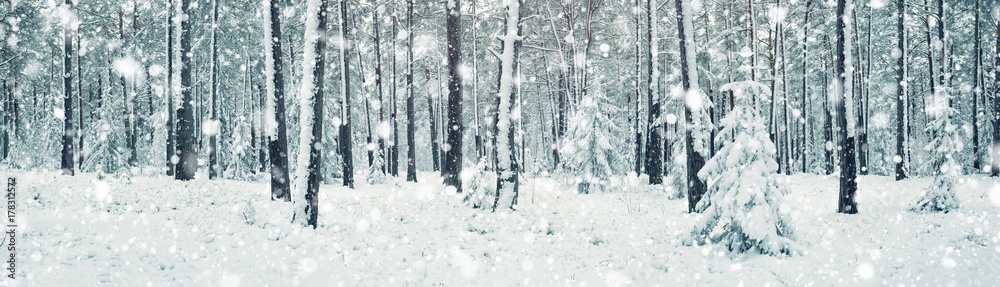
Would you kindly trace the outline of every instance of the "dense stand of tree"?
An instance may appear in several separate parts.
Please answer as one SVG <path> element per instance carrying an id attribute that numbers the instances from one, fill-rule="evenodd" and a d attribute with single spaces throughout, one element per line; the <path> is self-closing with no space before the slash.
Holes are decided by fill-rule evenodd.
<path id="1" fill-rule="evenodd" d="M 308 10 L 309 5 L 327 6 L 327 1 L 213 1 L 200 7 L 187 0 L 158 3 L 118 0 L 77 3 L 66 0 L 56 8 L 29 0 L 0 8 L 3 44 L 0 48 L 3 165 L 16 168 L 57 168 L 65 174 L 97 171 L 125 175 L 148 166 L 182 181 L 201 177 L 269 181 L 273 200 L 293 201 L 293 174 L 305 172 L 310 193 L 322 182 L 355 186 L 355 162 L 365 162 L 391 177 L 399 177 L 399 149 L 405 149 L 406 181 L 418 181 L 418 171 L 439 172 L 445 185 L 463 191 L 462 169 L 480 163 L 496 177 L 494 207 L 512 208 L 522 178 L 577 172 L 579 136 L 577 119 L 605 119 L 614 126 L 600 135 L 617 140 L 607 176 L 645 175 L 649 184 L 666 184 L 685 192 L 693 211 L 710 184 L 697 175 L 705 163 L 724 145 L 714 127 L 736 107 L 733 91 L 718 92 L 726 83 L 755 82 L 770 95 L 748 98 L 775 147 L 775 160 L 782 173 L 837 173 L 840 177 L 839 212 L 856 213 L 856 175 L 872 174 L 904 178 L 939 175 L 940 155 L 924 149 L 946 135 L 922 127 L 944 121 L 931 111 L 942 97 L 956 113 L 946 120 L 962 129 L 956 138 L 971 150 L 954 154 L 961 173 L 1000 173 L 1000 155 L 994 142 L 1000 137 L 1000 69 L 1000 33 L 992 2 L 908 1 L 698 1 L 677 0 L 603 1 L 462 1 L 424 2 L 409 0 L 337 1 L 334 9 Z M 309 129 L 310 141 L 289 140 L 288 131 L 304 131 L 303 116 L 315 116 Z M 602 177 L 576 181 L 601 186 Z M 478 83 L 482 79 L 497 79 L 497 85 Z M 289 152 L 310 156 L 288 160 Z M 584 108 L 587 101 L 608 107 Z M 326 54 L 327 34 L 332 50 Z"/>

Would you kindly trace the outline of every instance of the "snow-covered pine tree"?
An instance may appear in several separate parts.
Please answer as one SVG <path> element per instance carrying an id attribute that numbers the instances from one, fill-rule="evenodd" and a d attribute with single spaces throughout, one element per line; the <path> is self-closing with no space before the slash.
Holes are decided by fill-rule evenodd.
<path id="1" fill-rule="evenodd" d="M 385 164 L 383 150 L 376 148 L 374 150 L 373 163 L 369 167 L 367 174 L 366 181 L 369 185 L 383 184 L 386 183 L 386 175 L 384 169 Z"/>
<path id="2" fill-rule="evenodd" d="M 463 180 L 464 203 L 474 208 L 486 208 L 491 205 L 489 203 L 494 202 L 495 197 L 496 179 L 496 173 L 489 170 L 489 162 L 487 157 L 482 157 L 473 170 L 467 171 L 471 173 L 468 179 Z"/>
<path id="3" fill-rule="evenodd" d="M 925 189 L 913 210 L 919 212 L 947 212 L 959 207 L 959 203 L 955 193 L 955 186 L 956 178 L 961 172 L 961 168 L 955 160 L 955 156 L 963 149 L 963 138 L 960 134 L 961 128 L 952 121 L 958 112 L 949 103 L 952 97 L 945 89 L 939 89 L 927 110 L 933 118 L 926 128 L 934 137 L 925 148 L 929 153 L 935 172 L 935 177 L 933 183 Z"/>
<path id="4" fill-rule="evenodd" d="M 245 116 L 240 116 L 234 124 L 231 141 L 232 149 L 228 152 L 231 153 L 231 158 L 227 163 L 225 170 L 227 178 L 244 181 L 252 180 L 255 176 L 255 170 L 258 164 L 256 151 L 252 147 L 252 143 L 249 119 Z"/>
<path id="5" fill-rule="evenodd" d="M 603 90 L 598 86 L 594 92 L 583 99 L 576 113 L 571 119 L 569 132 L 565 142 L 560 151 L 564 159 L 563 168 L 577 175 L 578 193 L 588 194 L 594 191 L 598 192 L 607 191 L 609 179 L 615 172 L 615 168 L 622 159 L 618 149 L 625 143 L 618 143 L 623 138 L 621 129 L 607 116 L 612 113 L 618 112 L 615 107 L 608 102 Z"/>
<path id="6" fill-rule="evenodd" d="M 120 172 L 129 173 L 128 162 L 128 155 L 126 150 L 125 127 L 121 124 L 121 101 L 109 101 L 108 103 L 100 107 L 97 112 L 99 116 L 95 122 L 93 120 L 90 134 L 91 138 L 86 141 L 90 143 L 86 152 L 88 155 L 83 163 L 83 171 L 90 172 L 101 172 L 107 174 L 115 174 Z"/>
<path id="7" fill-rule="evenodd" d="M 783 203 L 783 197 L 789 190 L 787 186 L 776 178 L 778 165 L 775 159 L 775 145 L 770 140 L 763 119 L 751 104 L 751 98 L 759 92 L 768 91 L 767 87 L 756 82 L 748 81 L 723 85 L 722 90 L 733 90 L 737 105 L 721 122 L 724 127 L 718 134 L 717 141 L 725 144 L 706 164 L 697 174 L 710 185 L 707 192 L 695 208 L 704 215 L 695 226 L 693 234 L 696 240 L 706 240 L 726 247 L 729 251 L 741 253 L 751 251 L 772 255 L 800 253 L 798 245 L 793 241 L 794 230 L 789 219 L 789 205 Z"/>

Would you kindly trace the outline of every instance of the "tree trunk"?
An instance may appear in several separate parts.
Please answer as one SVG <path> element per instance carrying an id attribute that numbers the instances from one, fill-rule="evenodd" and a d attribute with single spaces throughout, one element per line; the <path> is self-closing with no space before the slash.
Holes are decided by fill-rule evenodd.
<path id="1" fill-rule="evenodd" d="M 997 89 L 1000 87 L 1000 68 L 994 68 L 994 89 L 993 100 L 994 106 L 992 126 L 993 125 L 992 139 L 991 176 L 996 177 L 1000 176 L 1000 141 L 1000 115 L 1000 90 Z M 996 52 L 995 57 L 995 67 L 1000 67 L 1000 25 L 998 25 L 996 31 L 996 41 L 995 48 Z"/>
<path id="2" fill-rule="evenodd" d="M 396 51 L 396 41 L 391 41 L 391 58 L 392 68 L 391 103 L 390 120 L 392 123 L 392 134 L 393 138 L 391 142 L 390 151 L 390 174 L 395 177 L 398 177 L 399 139 L 398 133 L 397 106 L 397 74 Z M 394 12 L 392 19 L 392 31 L 393 39 L 395 38 L 398 32 L 398 19 Z"/>
<path id="3" fill-rule="evenodd" d="M 811 113 L 808 104 L 810 102 L 808 80 L 809 75 L 808 70 L 809 59 L 808 54 L 808 49 L 809 29 L 811 26 L 809 20 L 809 13 L 811 12 L 812 0 L 806 0 L 803 30 L 802 51 L 802 98 L 801 96 L 803 110 L 802 115 L 807 118 L 802 122 L 803 135 L 802 140 L 802 145 L 801 164 L 803 173 L 807 172 L 808 159 L 812 135 L 811 122 L 808 118 Z"/>
<path id="4" fill-rule="evenodd" d="M 407 94 L 406 104 L 407 108 L 407 181 L 412 182 L 417 182 L 416 173 L 415 150 L 415 119 L 414 104 L 413 81 L 413 36 L 414 32 L 413 19 L 413 0 L 405 0 L 407 4 L 407 58 L 406 84 Z"/>
<path id="5" fill-rule="evenodd" d="M 82 171 L 83 167 L 84 155 L 84 114 L 82 83 L 82 68 L 81 53 L 76 53 L 77 57 L 77 81 L 78 119 L 78 130 L 77 135 L 79 139 L 78 149 L 79 153 L 77 160 L 78 168 Z M 77 51 L 80 51 L 81 47 L 81 37 L 78 30 L 76 35 Z M 15 121 L 15 128 L 16 126 L 16 119 Z M 16 109 L 16 104 L 14 108 Z"/>
<path id="6" fill-rule="evenodd" d="M 518 163 L 515 146 L 515 129 L 511 119 L 511 112 L 514 108 L 517 100 L 516 94 L 519 84 L 517 78 L 518 61 L 521 43 L 520 34 L 520 24 L 521 0 L 508 2 L 506 9 L 507 13 L 506 22 L 506 34 L 503 38 L 503 51 L 500 57 L 500 62 L 501 71 L 498 96 L 497 115 L 498 115 L 495 133 L 497 139 L 496 152 L 499 161 L 497 169 L 497 191 L 493 207 L 494 212 L 499 208 L 512 210 L 515 208 L 518 189 Z"/>
<path id="7" fill-rule="evenodd" d="M 434 109 L 435 104 L 432 97 L 429 92 L 427 96 L 428 106 L 429 123 L 430 127 L 429 130 L 431 138 L 432 170 L 436 172 L 441 170 L 440 167 L 440 155 L 439 153 L 440 149 L 438 135 L 439 130 L 438 129 L 437 120 L 435 116 Z M 429 74 L 427 74 L 428 80 L 429 82 Z"/>
<path id="8" fill-rule="evenodd" d="M 347 8 L 347 0 L 341 0 L 340 4 L 341 36 L 345 44 L 340 45 L 341 57 L 341 82 L 342 86 L 341 93 L 342 125 L 339 130 L 338 140 L 342 158 L 343 178 L 343 185 L 353 189 L 354 185 L 353 146 L 351 115 L 350 73 L 348 64 L 350 61 L 350 53 L 353 48 L 350 44 Z"/>
<path id="9" fill-rule="evenodd" d="M 634 120 L 632 126 L 634 134 L 634 173 L 638 176 L 642 174 L 643 161 L 642 154 L 642 131 L 639 129 L 641 100 L 642 96 L 641 54 L 641 44 L 642 40 L 641 35 L 641 18 L 638 13 L 635 16 L 635 55 L 636 59 L 635 64 L 635 109 L 633 118 Z M 635 0 L 635 10 L 639 12 L 640 6 L 640 0 Z"/>
<path id="10" fill-rule="evenodd" d="M 211 39 L 212 43 L 211 60 L 211 88 L 210 86 L 211 100 L 210 106 L 211 119 L 209 123 L 209 145 L 208 149 L 209 157 L 209 179 L 216 179 L 219 173 L 218 152 L 217 150 L 218 146 L 219 121 L 217 108 L 218 102 L 218 37 L 218 0 L 212 0 L 212 22 Z"/>
<path id="11" fill-rule="evenodd" d="M 174 0 L 167 0 L 167 39 L 166 50 L 167 66 L 166 89 L 167 114 L 166 131 L 166 176 L 174 176 L 176 159 L 177 153 L 175 145 L 176 136 L 174 126 L 176 120 L 175 117 L 176 110 L 175 105 L 174 83 L 173 79 L 174 73 L 174 5 Z M 100 77 L 99 82 L 98 94 L 100 95 L 101 91 L 100 82 Z"/>
<path id="12" fill-rule="evenodd" d="M 300 168 L 305 166 L 307 175 L 299 174 L 307 177 L 304 196 L 305 204 L 306 224 L 316 229 L 318 218 L 318 195 L 322 174 L 322 142 L 324 102 L 324 86 L 325 48 L 327 39 L 325 35 L 327 19 L 327 0 L 311 0 L 308 4 L 306 25 L 304 39 L 305 43 L 303 56 L 302 103 L 300 144 L 298 161 Z"/>
<path id="13" fill-rule="evenodd" d="M 656 0 L 648 0 L 646 8 L 648 12 L 647 17 L 647 24 L 649 28 L 647 31 L 647 55 L 649 59 L 647 63 L 647 102 L 649 106 L 648 119 L 648 139 L 646 145 L 646 171 L 649 176 L 649 184 L 654 185 L 662 184 L 662 161 L 663 147 L 661 147 L 662 142 L 663 124 L 654 125 L 654 123 L 660 116 L 660 101 L 658 84 L 659 80 L 659 76 L 655 66 L 657 61 L 658 51 L 656 40 L 657 35 L 656 30 L 657 23 L 655 22 L 657 5 L 653 3 Z"/>
<path id="14" fill-rule="evenodd" d="M 461 41 L 460 8 L 461 0 L 447 0 L 446 18 L 448 53 L 447 57 L 449 76 L 448 114 L 447 137 L 447 146 L 444 167 L 442 171 L 445 186 L 453 186 L 458 193 L 462 193 L 462 182 L 460 176 L 462 168 L 462 146 L 464 127 L 462 116 L 462 81 L 460 73 L 461 57 Z"/>
<path id="15" fill-rule="evenodd" d="M 267 70 L 267 91 L 266 108 L 264 112 L 265 120 L 263 126 L 266 131 L 267 146 L 270 157 L 270 174 L 271 200 L 283 200 L 287 202 L 291 202 L 288 156 L 284 85 L 284 69 L 282 59 L 282 49 L 279 0 L 269 0 L 269 25 L 265 30 L 271 36 L 266 38 L 266 61 L 265 65 L 269 66 Z"/>
<path id="16" fill-rule="evenodd" d="M 175 173 L 175 179 L 180 180 L 189 180 L 194 179 L 198 167 L 197 156 L 196 143 L 194 139 L 195 128 L 193 110 L 194 112 L 192 93 L 191 60 L 192 51 L 190 35 L 191 27 L 190 16 L 190 0 L 181 0 L 180 39 L 181 70 L 180 68 L 182 104 L 178 110 L 178 116 L 179 120 L 178 125 L 177 141 L 179 158 L 177 169 Z"/>
<path id="17" fill-rule="evenodd" d="M 72 90 L 72 79 L 71 75 L 72 67 L 72 38 L 73 30 L 68 20 L 63 28 L 64 60 L 64 70 L 62 76 L 64 87 L 63 91 L 64 103 L 64 128 L 62 138 L 62 157 L 61 161 L 62 175 L 75 175 L 73 149 L 74 131 L 72 117 L 73 117 Z M 72 13 L 73 4 L 71 0 L 67 0 L 64 4 L 66 13 Z"/>
<path id="18" fill-rule="evenodd" d="M 696 52 L 693 41 L 693 30 L 691 5 L 685 0 L 675 0 L 677 13 L 678 35 L 680 42 L 680 56 L 682 80 L 682 84 L 685 94 L 694 92 L 699 93 L 697 71 Z M 689 202 L 689 212 L 694 212 L 697 204 L 706 190 L 705 182 L 700 179 L 697 174 L 701 170 L 705 163 L 703 155 L 696 151 L 694 136 L 691 129 L 695 128 L 694 122 L 696 118 L 695 113 L 699 112 L 693 108 L 696 104 L 690 101 L 701 99 L 693 99 L 686 95 L 685 106 L 685 134 L 687 175 L 686 179 Z"/>
<path id="19" fill-rule="evenodd" d="M 907 93 L 906 92 L 907 86 L 905 81 L 907 76 L 906 63 L 907 52 L 905 28 L 904 24 L 905 18 L 905 0 L 897 0 L 897 49 L 902 53 L 896 60 L 896 81 L 897 85 L 896 114 L 897 121 L 896 126 L 896 155 L 893 160 L 895 161 L 895 178 L 897 181 L 907 178 L 906 174 L 904 170 L 904 163 L 903 159 L 905 155 L 904 149 L 905 139 L 904 125 L 906 117 L 904 112 Z"/>
<path id="20" fill-rule="evenodd" d="M 974 34 L 974 66 L 973 75 L 974 79 L 973 94 L 972 118 L 973 142 L 973 169 L 975 173 L 980 172 L 981 168 L 979 150 L 980 152 L 979 122 L 978 124 L 979 110 L 978 104 L 983 90 L 982 79 L 980 30 L 980 0 L 975 0 Z"/>
<path id="21" fill-rule="evenodd" d="M 848 132 L 845 101 L 852 100 L 846 97 L 845 90 L 852 88 L 846 86 L 847 71 L 845 62 L 849 52 L 849 40 L 847 36 L 847 24 L 840 20 L 836 25 L 837 44 L 836 49 L 836 62 L 834 66 L 834 75 L 836 79 L 834 85 L 834 96 L 833 100 L 837 117 L 837 147 L 844 148 L 838 153 L 840 158 L 840 189 L 838 213 L 857 214 L 857 207 L 855 199 L 855 193 L 857 189 L 854 147 L 854 137 L 848 137 Z M 847 0 L 837 0 L 836 19 L 844 19 L 844 15 L 849 15 L 851 8 Z"/>

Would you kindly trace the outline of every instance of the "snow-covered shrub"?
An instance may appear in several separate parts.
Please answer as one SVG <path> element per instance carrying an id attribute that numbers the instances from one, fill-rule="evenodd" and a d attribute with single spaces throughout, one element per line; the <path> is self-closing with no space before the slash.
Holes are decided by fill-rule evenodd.
<path id="1" fill-rule="evenodd" d="M 706 239 L 726 247 L 730 251 L 740 253 L 752 251 L 773 255 L 799 253 L 798 246 L 793 240 L 794 231 L 789 218 L 789 206 L 783 202 L 783 197 L 789 190 L 787 186 L 776 178 L 778 165 L 775 159 L 775 146 L 770 140 L 763 119 L 751 105 L 750 95 L 746 95 L 747 90 L 752 94 L 764 86 L 754 82 L 742 82 L 724 85 L 722 90 L 733 89 L 738 105 L 722 121 L 723 127 L 716 140 L 726 144 L 716 153 L 697 174 L 709 184 L 708 190 L 696 207 L 697 211 L 703 212 L 703 216 L 695 226 L 693 233 L 696 240 Z"/>
<path id="2" fill-rule="evenodd" d="M 569 172 L 574 172 L 577 176 L 578 189 L 579 193 L 587 194 L 593 191 L 600 192 L 607 191 L 607 186 L 609 179 L 615 172 L 614 166 L 618 166 L 621 159 L 620 152 L 623 146 L 620 128 L 607 116 L 613 111 L 614 106 L 608 103 L 602 91 L 598 88 L 593 97 L 588 96 L 583 99 L 578 111 L 571 119 L 569 132 L 566 138 L 566 142 L 559 152 L 564 156 L 563 168 Z"/>
<path id="3" fill-rule="evenodd" d="M 947 212 L 960 206 L 955 194 L 955 184 L 956 178 L 961 172 L 961 167 L 956 163 L 955 155 L 963 149 L 962 139 L 959 126 L 953 123 L 953 117 L 957 115 L 957 110 L 948 105 L 952 95 L 945 92 L 938 92 L 927 111 L 935 118 L 928 125 L 926 129 L 933 135 L 931 142 L 924 148 L 929 153 L 935 175 L 934 182 L 924 190 L 922 195 L 912 210 L 920 212 Z"/>
<path id="4" fill-rule="evenodd" d="M 495 196 L 496 180 L 496 173 L 486 169 L 489 165 L 484 157 L 475 166 L 475 168 L 469 171 L 468 178 L 463 177 L 463 191 L 465 196 L 463 200 L 464 203 L 474 208 L 488 208 L 493 206 Z"/>

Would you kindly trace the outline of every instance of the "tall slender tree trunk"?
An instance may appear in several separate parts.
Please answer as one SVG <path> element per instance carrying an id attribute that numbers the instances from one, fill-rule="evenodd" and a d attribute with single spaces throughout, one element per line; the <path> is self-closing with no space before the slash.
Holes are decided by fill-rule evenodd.
<path id="1" fill-rule="evenodd" d="M 264 121 L 263 126 L 265 131 L 270 160 L 270 174 L 271 200 L 283 200 L 287 202 L 291 202 L 288 156 L 284 84 L 284 68 L 282 60 L 282 45 L 281 40 L 280 9 L 278 0 L 269 0 L 269 9 L 268 13 L 269 21 L 265 31 L 270 36 L 265 39 L 266 68 L 267 76 L 266 83 L 268 95 L 265 102 Z"/>
<path id="2" fill-rule="evenodd" d="M 78 168 L 82 171 L 83 167 L 84 155 L 84 112 L 82 84 L 82 62 L 81 60 L 82 56 L 78 51 L 77 55 L 77 84 L 78 116 L 78 130 L 77 134 L 79 143 L 78 148 L 79 154 L 77 160 Z M 81 37 L 78 30 L 76 34 L 77 51 L 81 50 Z M 16 127 L 16 120 L 15 125 Z"/>
<path id="3" fill-rule="evenodd" d="M 992 137 L 991 176 L 996 177 L 1000 176 L 1000 69 L 996 68 L 994 70 L 993 113 L 992 128 L 993 126 Z M 996 31 L 995 58 L 995 67 L 1000 67 L 1000 25 L 997 25 Z"/>
<path id="4" fill-rule="evenodd" d="M 309 13 L 305 25 L 303 61 L 302 86 L 300 93 L 302 94 L 300 128 L 301 126 L 299 157 L 300 167 L 307 167 L 298 178 L 306 177 L 304 198 L 306 205 L 304 212 L 307 218 L 305 223 L 315 229 L 318 224 L 318 193 L 322 176 L 322 142 L 324 102 L 324 78 L 327 14 L 327 0 L 309 0 L 306 13 Z"/>
<path id="5" fill-rule="evenodd" d="M 462 115 L 462 81 L 460 73 L 461 57 L 461 13 L 460 6 L 461 0 L 448 0 L 446 4 L 446 17 L 448 53 L 447 59 L 449 76 L 448 95 L 448 124 L 445 129 L 447 133 L 447 144 L 444 167 L 442 171 L 445 186 L 453 186 L 458 193 L 462 193 L 462 182 L 460 176 L 462 169 L 462 154 L 464 126 Z"/>
<path id="6" fill-rule="evenodd" d="M 180 70 L 182 103 L 177 113 L 179 120 L 178 124 L 177 139 L 179 161 L 177 163 L 177 169 L 175 173 L 175 179 L 180 180 L 189 180 L 194 179 L 198 166 L 196 144 L 194 137 L 195 130 L 194 117 L 194 110 L 192 94 L 191 60 L 192 56 L 190 33 L 191 29 L 190 14 L 190 0 L 181 0 L 180 29 L 180 45 L 181 65 Z"/>
<path id="7" fill-rule="evenodd" d="M 893 159 L 895 163 L 895 178 L 897 181 L 907 178 L 904 168 L 905 146 L 905 135 L 904 126 L 906 117 L 905 115 L 907 91 L 907 70 L 906 63 L 907 53 L 905 23 L 906 15 L 906 10 L 905 0 L 897 0 L 897 49 L 901 52 L 900 56 L 896 59 L 896 81 L 897 85 L 896 114 L 896 154 Z"/>
<path id="8" fill-rule="evenodd" d="M 72 81 L 71 73 L 72 69 L 72 38 L 73 30 L 70 21 L 64 21 L 66 22 L 63 28 L 64 60 L 64 69 L 62 76 L 64 87 L 63 91 L 64 105 L 64 128 L 62 138 L 62 157 L 61 161 L 62 175 L 75 175 L 73 150 L 74 132 L 73 124 Z M 64 4 L 65 13 L 73 13 L 73 4 L 71 0 L 66 0 Z"/>
<path id="9" fill-rule="evenodd" d="M 441 170 L 440 167 L 440 148 L 438 135 L 439 131 L 438 129 L 437 118 L 435 117 L 434 108 L 435 104 L 433 98 L 429 92 L 427 96 L 428 106 L 429 123 L 430 127 L 429 130 L 431 138 L 432 170 L 436 172 Z M 429 80 L 429 73 L 428 76 L 428 82 Z"/>
<path id="10" fill-rule="evenodd" d="M 341 93 L 342 97 L 341 102 L 341 111 L 342 125 L 339 130 L 338 138 L 342 162 L 343 185 L 353 189 L 354 185 L 353 146 L 351 115 L 350 73 L 349 65 L 352 46 L 348 36 L 350 31 L 348 25 L 347 0 L 341 0 L 340 5 L 340 19 L 341 23 L 340 28 L 341 38 L 345 43 L 340 45 L 341 59 Z"/>
<path id="11" fill-rule="evenodd" d="M 634 173 L 638 176 L 642 174 L 643 161 L 642 150 L 642 139 L 643 135 L 639 125 L 640 119 L 640 112 L 642 93 L 642 80 L 641 69 L 642 55 L 641 44 L 642 40 L 641 35 L 641 17 L 637 12 L 635 15 L 635 55 L 636 59 L 635 64 L 635 98 L 634 117 L 633 115 L 634 122 L 632 126 L 634 134 Z M 640 0 L 635 0 L 635 10 L 639 12 L 640 6 Z M 558 156 L 558 152 L 554 152 L 554 156 Z M 554 145 L 553 150 L 557 147 Z"/>
<path id="12" fill-rule="evenodd" d="M 692 130 L 698 128 L 695 121 L 701 121 L 695 114 L 700 112 L 695 107 L 702 105 L 694 102 L 702 100 L 685 96 L 685 137 L 687 173 L 686 178 L 689 203 L 689 212 L 694 212 L 697 205 L 706 190 L 705 182 L 698 177 L 698 173 L 705 164 L 704 155 L 695 147 L 695 138 Z M 680 41 L 680 56 L 682 80 L 682 86 L 686 95 L 692 93 L 699 93 L 696 54 L 695 44 L 693 39 L 694 33 L 691 8 L 689 0 L 675 0 L 677 14 L 678 34 Z"/>
<path id="13" fill-rule="evenodd" d="M 809 30 L 811 26 L 809 21 L 809 17 L 813 0 L 807 0 L 805 8 L 803 30 L 802 51 L 802 95 L 801 99 L 803 109 L 802 114 L 805 118 L 800 125 L 803 130 L 801 162 L 803 173 L 807 172 L 808 157 L 812 140 L 812 130 L 811 122 L 808 118 L 811 113 L 808 103 L 810 102 L 809 91 L 809 65 L 808 48 Z"/>
<path id="14" fill-rule="evenodd" d="M 477 163 L 483 158 L 484 154 L 483 139 L 481 135 L 480 113 L 479 109 L 478 84 L 478 58 L 477 25 L 478 15 L 476 10 L 477 6 L 476 0 L 472 0 L 472 24 L 470 25 L 472 28 L 472 34 L 471 38 L 473 51 L 472 53 L 473 67 L 473 76 L 472 83 L 473 87 L 472 91 L 473 95 L 474 128 L 475 132 L 474 140 L 476 151 L 476 161 Z"/>
<path id="15" fill-rule="evenodd" d="M 849 55 L 849 40 L 846 21 L 838 21 L 836 25 L 837 44 L 836 49 L 836 62 L 834 66 L 834 75 L 836 79 L 834 85 L 834 104 L 836 112 L 837 130 L 837 147 L 843 148 L 838 152 L 840 159 L 840 179 L 838 213 L 857 214 L 857 207 L 855 196 L 857 190 L 856 173 L 854 151 L 855 146 L 853 137 L 848 137 L 847 114 L 845 102 L 852 99 L 846 97 L 846 90 L 852 88 L 847 86 L 847 73 L 851 73 L 846 67 L 845 61 Z M 836 19 L 845 19 L 844 16 L 850 14 L 852 4 L 847 3 L 851 0 L 837 0 Z"/>
<path id="16" fill-rule="evenodd" d="M 973 147 L 973 170 L 977 173 L 981 171 L 980 156 L 980 148 L 979 125 L 978 119 L 979 115 L 979 108 L 978 104 L 984 88 L 982 84 L 983 82 L 981 60 L 980 19 L 980 0 L 975 0 L 974 34 L 974 67 L 973 74 L 974 80 L 972 113 Z"/>
<path id="17" fill-rule="evenodd" d="M 211 36 L 212 44 L 211 59 L 211 88 L 210 86 L 211 100 L 210 106 L 211 119 L 209 123 L 210 128 L 208 154 L 209 152 L 209 179 L 217 179 L 220 167 L 218 161 L 218 134 L 220 131 L 220 127 L 218 115 L 218 50 L 218 0 L 212 0 L 212 25 Z"/>
<path id="18" fill-rule="evenodd" d="M 406 82 L 407 96 L 406 100 L 407 112 L 407 181 L 412 182 L 416 182 L 415 142 L 415 117 L 414 104 L 413 81 L 413 36 L 414 32 L 413 19 L 413 0 L 405 0 L 407 5 L 407 53 L 407 61 Z"/>
<path id="19" fill-rule="evenodd" d="M 499 161 L 497 169 L 497 191 L 493 207 L 494 212 L 499 208 L 508 209 L 515 209 L 518 190 L 518 175 L 517 168 L 518 162 L 515 147 L 515 129 L 511 119 L 511 112 L 514 108 L 517 100 L 516 94 L 519 84 L 517 73 L 521 39 L 520 34 L 520 24 L 521 0 L 510 0 L 506 6 L 507 13 L 506 22 L 506 34 L 503 38 L 503 51 L 500 57 L 501 72 L 499 86 L 497 112 L 498 118 L 495 133 L 497 139 L 496 152 Z"/>
<path id="20" fill-rule="evenodd" d="M 658 49 L 656 41 L 658 36 L 656 30 L 657 22 L 653 19 L 657 19 L 656 12 L 657 7 L 654 0 L 647 0 L 646 6 L 647 12 L 647 24 L 649 27 L 647 30 L 647 56 L 649 60 L 647 63 L 647 97 L 649 107 L 647 124 L 648 126 L 648 139 L 646 143 L 646 171 L 649 176 L 649 184 L 655 185 L 662 184 L 662 160 L 663 150 L 661 137 L 664 131 L 663 124 L 655 125 L 654 124 L 660 116 L 661 111 L 658 81 L 659 83 L 659 74 L 655 67 L 657 60 Z"/>
<path id="21" fill-rule="evenodd" d="M 391 62 L 392 66 L 391 103 L 390 120 L 392 123 L 392 134 L 393 138 L 391 142 L 390 151 L 390 159 L 389 163 L 390 169 L 390 174 L 395 177 L 398 177 L 399 139 L 398 133 L 397 106 L 397 80 L 396 41 L 391 41 Z M 395 38 L 398 32 L 398 19 L 394 11 L 392 18 L 392 31 L 393 39 Z"/>

